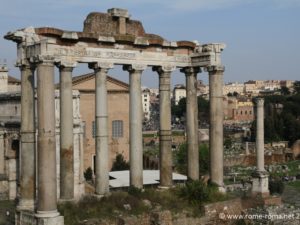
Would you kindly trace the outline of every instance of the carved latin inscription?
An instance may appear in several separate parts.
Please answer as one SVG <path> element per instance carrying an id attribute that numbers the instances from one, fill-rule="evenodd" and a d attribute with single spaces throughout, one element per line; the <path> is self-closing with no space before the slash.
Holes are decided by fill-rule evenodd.
<path id="1" fill-rule="evenodd" d="M 77 49 L 59 48 L 55 50 L 54 55 L 58 57 L 62 56 L 77 57 L 85 57 L 100 58 L 104 58 L 125 59 L 135 59 L 137 55 L 133 52 L 123 52 L 117 51 L 119 52 L 109 51 L 97 50 Z"/>

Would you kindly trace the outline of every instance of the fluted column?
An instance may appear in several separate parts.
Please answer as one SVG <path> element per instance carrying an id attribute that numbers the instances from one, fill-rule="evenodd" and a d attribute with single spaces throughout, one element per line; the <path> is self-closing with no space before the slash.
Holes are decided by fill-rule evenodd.
<path id="1" fill-rule="evenodd" d="M 59 215 L 57 208 L 57 184 L 56 161 L 56 151 L 55 128 L 55 116 L 54 93 L 54 61 L 47 60 L 38 63 L 37 70 L 37 96 L 38 98 L 37 103 L 38 125 L 38 163 L 37 161 L 38 169 L 38 196 L 37 217 L 55 217 Z"/>
<path id="2" fill-rule="evenodd" d="M 65 200 L 72 200 L 74 197 L 74 163 L 73 140 L 73 106 L 72 83 L 72 72 L 75 65 L 70 63 L 59 63 L 60 79 L 60 199 Z"/>
<path id="3" fill-rule="evenodd" d="M 146 69 L 146 65 L 128 65 L 123 67 L 123 69 L 128 71 L 130 75 L 130 111 L 129 109 L 130 131 L 130 185 L 139 188 L 143 188 L 143 155 L 142 132 L 142 117 L 143 113 L 142 109 L 141 86 L 141 78 L 142 72 Z"/>
<path id="4" fill-rule="evenodd" d="M 93 63 L 95 64 L 90 64 L 90 68 L 93 68 L 95 72 L 95 86 L 96 90 L 95 103 L 95 117 L 96 133 L 95 137 L 96 141 L 96 182 L 95 193 L 98 195 L 104 195 L 109 193 L 109 160 L 108 137 L 108 117 L 107 94 L 107 74 L 109 69 L 113 68 L 113 64 L 99 63 Z"/>
<path id="5" fill-rule="evenodd" d="M 172 156 L 172 142 L 171 119 L 171 101 L 170 94 L 171 76 L 171 72 L 175 70 L 175 67 L 171 66 L 165 66 L 161 67 L 153 67 L 153 71 L 157 72 L 159 76 L 159 98 L 160 124 L 159 139 L 160 161 L 160 187 L 169 187 L 173 185 L 172 172 L 172 167 L 173 163 Z"/>
<path id="6" fill-rule="evenodd" d="M 189 179 L 194 180 L 199 180 L 199 156 L 198 133 L 198 112 L 197 89 L 197 74 L 201 69 L 196 67 L 195 68 L 189 67 L 190 68 L 185 68 L 180 71 L 184 72 L 186 76 L 186 122 L 187 144 L 187 163 L 188 161 L 187 170 L 187 174 Z"/>
<path id="7" fill-rule="evenodd" d="M 35 174 L 35 118 L 34 75 L 34 66 L 29 64 L 20 65 L 21 75 L 21 137 L 20 160 L 20 196 L 18 204 L 16 209 L 23 210 L 34 210 L 35 192 L 36 187 L 35 182 L 36 181 Z"/>
<path id="8" fill-rule="evenodd" d="M 216 184 L 220 187 L 224 187 L 223 178 L 223 119 L 224 115 L 223 108 L 223 78 L 224 66 L 212 66 L 207 68 L 209 75 L 209 90 L 210 90 L 209 94 L 210 106 L 210 128 L 209 132 L 210 132 L 209 142 L 210 158 L 210 178 L 212 182 Z"/>
<path id="9" fill-rule="evenodd" d="M 257 165 L 257 171 L 265 171 L 264 166 L 264 99 L 262 98 L 257 98 L 256 101 L 257 110 L 256 127 L 256 147 Z"/>

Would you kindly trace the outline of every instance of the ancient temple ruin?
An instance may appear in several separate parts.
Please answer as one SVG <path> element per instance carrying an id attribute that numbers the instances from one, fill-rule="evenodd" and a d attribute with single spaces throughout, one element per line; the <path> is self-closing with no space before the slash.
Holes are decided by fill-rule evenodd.
<path id="1" fill-rule="evenodd" d="M 86 63 L 96 72 L 96 99 L 95 103 L 96 143 L 96 195 L 104 195 L 109 192 L 108 159 L 107 89 L 106 85 L 107 71 L 117 65 L 122 65 L 124 70 L 128 71 L 130 80 L 130 184 L 139 188 L 143 188 L 143 167 L 141 84 L 141 75 L 148 66 L 159 75 L 160 117 L 160 187 L 172 187 L 171 117 L 170 82 L 172 72 L 178 68 L 186 77 L 187 111 L 188 169 L 188 178 L 194 180 L 199 179 L 197 102 L 196 89 L 197 74 L 203 70 L 208 71 L 210 90 L 210 144 L 211 164 L 210 173 L 211 181 L 223 188 L 223 119 L 222 92 L 224 67 L 221 62 L 221 53 L 226 45 L 220 43 L 206 44 L 201 45 L 190 41 L 169 41 L 157 35 L 146 33 L 141 22 L 131 20 L 127 10 L 112 8 L 106 13 L 90 13 L 84 22 L 83 32 L 68 31 L 50 27 L 35 28 L 31 27 L 7 33 L 6 39 L 16 42 L 18 54 L 17 65 L 20 69 L 22 92 L 21 136 L 20 197 L 18 205 L 18 221 L 32 220 L 36 224 L 63 224 L 63 218 L 57 210 L 56 151 L 54 97 L 54 71 L 57 66 L 60 73 L 60 137 L 61 141 L 60 164 L 60 200 L 74 200 L 73 137 L 72 70 L 80 63 Z M 37 81 L 37 125 L 35 121 L 34 94 L 35 70 Z M 35 170 L 37 170 L 37 185 L 35 181 Z M 36 141 L 35 136 L 36 126 L 38 131 Z M 37 154 L 35 154 L 35 147 L 37 141 Z M 38 190 L 35 197 L 35 189 L 36 185 Z"/>

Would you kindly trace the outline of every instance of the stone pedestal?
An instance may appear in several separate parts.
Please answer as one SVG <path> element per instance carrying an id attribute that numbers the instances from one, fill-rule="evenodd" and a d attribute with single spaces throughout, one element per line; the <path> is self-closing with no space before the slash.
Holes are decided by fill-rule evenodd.
<path id="1" fill-rule="evenodd" d="M 269 192 L 268 177 L 268 173 L 266 172 L 256 172 L 252 174 L 252 196 L 267 197 L 269 196 Z"/>
<path id="2" fill-rule="evenodd" d="M 64 218 L 63 216 L 45 217 L 37 217 L 33 211 L 29 211 L 23 210 L 16 213 L 15 222 L 16 225 L 64 225 Z"/>

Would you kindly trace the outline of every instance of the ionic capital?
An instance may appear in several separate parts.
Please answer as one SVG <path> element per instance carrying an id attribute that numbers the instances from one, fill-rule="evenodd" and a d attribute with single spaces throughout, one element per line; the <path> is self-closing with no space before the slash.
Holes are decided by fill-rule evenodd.
<path id="1" fill-rule="evenodd" d="M 32 57 L 29 59 L 30 63 L 37 64 L 41 64 L 45 65 L 54 66 L 54 65 L 56 61 L 54 56 L 50 55 L 37 55 L 39 56 Z"/>
<path id="2" fill-rule="evenodd" d="M 181 69 L 180 68 L 180 72 L 185 73 L 186 76 L 193 76 L 197 75 L 197 73 L 201 72 L 201 68 L 199 67 L 186 67 Z"/>
<path id="3" fill-rule="evenodd" d="M 90 69 L 98 70 L 100 69 L 104 69 L 108 70 L 113 68 L 114 66 L 114 64 L 113 63 L 105 62 L 92 62 L 94 63 L 90 63 L 88 64 Z"/>
<path id="4" fill-rule="evenodd" d="M 221 65 L 216 65 L 218 66 L 211 66 L 205 67 L 208 72 L 218 72 L 216 71 L 224 72 L 225 70 L 225 66 Z"/>
<path id="5" fill-rule="evenodd" d="M 31 63 L 26 60 L 22 60 L 22 62 L 19 62 L 14 65 L 17 67 L 19 67 L 20 71 L 27 70 L 35 71 L 34 70 L 36 69 L 36 65 L 35 63 Z"/>
<path id="6" fill-rule="evenodd" d="M 77 62 L 67 61 L 59 61 L 61 62 L 57 62 L 56 65 L 59 69 L 61 71 L 68 71 L 72 72 L 75 67 L 77 66 Z"/>
<path id="7" fill-rule="evenodd" d="M 142 73 L 147 67 L 147 65 L 143 64 L 133 64 L 131 65 L 124 65 L 123 68 L 124 71 L 127 71 L 131 73 L 137 72 Z"/>
<path id="8" fill-rule="evenodd" d="M 164 74 L 165 73 L 170 73 L 176 70 L 176 66 L 172 65 L 164 65 L 162 66 L 156 66 L 152 67 L 152 71 L 154 71 L 158 73 L 160 75 Z"/>
<path id="9" fill-rule="evenodd" d="M 263 107 L 264 105 L 264 99 L 262 98 L 256 98 L 255 100 L 258 107 Z"/>

